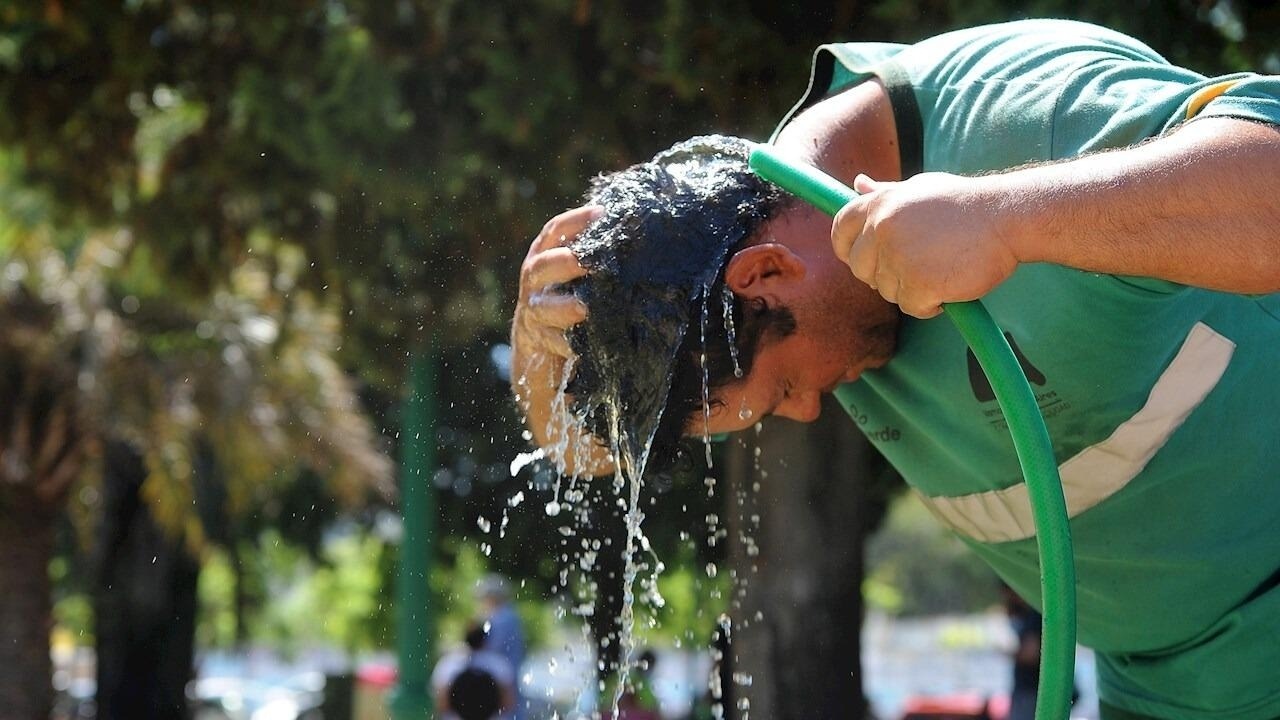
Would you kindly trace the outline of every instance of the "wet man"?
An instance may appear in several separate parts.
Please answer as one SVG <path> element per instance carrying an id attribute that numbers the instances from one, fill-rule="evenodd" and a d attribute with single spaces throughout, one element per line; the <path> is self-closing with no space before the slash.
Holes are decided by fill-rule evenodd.
<path id="1" fill-rule="evenodd" d="M 1103 28 L 1067 21 L 1026 21 L 948 33 L 911 46 L 865 43 L 826 46 L 816 54 L 811 88 L 772 139 L 779 148 L 822 168 L 865 193 L 832 220 L 726 163 L 712 184 L 687 168 L 691 145 L 597 182 L 590 205 L 549 221 L 526 257 L 513 325 L 514 389 L 540 444 L 564 448 L 563 409 L 554 399 L 570 357 L 572 409 L 597 410 L 600 387 L 632 387 L 644 373 L 610 379 L 606 359 L 655 357 L 673 369 L 653 443 L 652 466 L 676 455 L 680 436 L 741 430 L 770 413 L 805 422 L 817 417 L 821 394 L 831 392 L 931 509 L 1023 596 L 1040 606 L 1034 525 L 1007 429 L 987 384 L 951 323 L 935 317 L 942 303 L 982 298 L 1026 368 L 1053 439 L 1076 544 L 1080 641 L 1096 649 L 1104 717 L 1258 719 L 1280 717 L 1280 449 L 1280 248 L 1280 78 L 1246 74 L 1211 79 L 1171 65 L 1141 43 Z M 671 268 L 688 263 L 690 236 L 710 244 L 705 274 L 676 274 L 681 292 L 656 291 L 638 280 L 668 243 Z M 586 427 L 601 443 L 561 458 L 572 472 L 609 471 L 608 446 L 619 426 L 596 418 Z M 665 301 L 683 305 L 667 325 L 689 328 L 673 343 L 637 343 L 638 334 L 598 327 L 644 327 Z M 743 146 L 718 156 L 746 158 Z"/>

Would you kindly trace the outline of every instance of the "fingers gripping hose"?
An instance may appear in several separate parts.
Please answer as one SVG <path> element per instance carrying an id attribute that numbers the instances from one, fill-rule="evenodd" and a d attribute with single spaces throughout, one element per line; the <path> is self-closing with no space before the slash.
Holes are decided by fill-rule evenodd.
<path id="1" fill-rule="evenodd" d="M 1035 523 L 1041 570 L 1043 617 L 1040 682 L 1036 705 L 1036 720 L 1048 720 L 1068 717 L 1074 685 L 1075 623 L 1076 618 L 1074 557 L 1064 497 L 1047 429 L 1030 387 L 1003 334 L 980 301 L 944 304 L 944 309 L 973 352 L 991 384 L 998 403 L 1006 419 L 1028 489 Z M 784 157 L 770 146 L 758 145 L 750 155 L 750 166 L 756 173 L 832 216 L 858 194 L 815 168 Z"/>

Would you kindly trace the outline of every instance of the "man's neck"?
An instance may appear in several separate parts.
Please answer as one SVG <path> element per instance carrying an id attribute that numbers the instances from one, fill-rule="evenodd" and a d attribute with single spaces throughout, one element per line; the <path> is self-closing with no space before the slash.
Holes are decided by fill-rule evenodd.
<path id="1" fill-rule="evenodd" d="M 902 174 L 897 131 L 887 91 L 878 80 L 873 79 L 824 100 L 805 110 L 783 129 L 776 140 L 777 147 L 807 160 L 848 185 L 860 172 L 878 180 L 900 180 Z"/>

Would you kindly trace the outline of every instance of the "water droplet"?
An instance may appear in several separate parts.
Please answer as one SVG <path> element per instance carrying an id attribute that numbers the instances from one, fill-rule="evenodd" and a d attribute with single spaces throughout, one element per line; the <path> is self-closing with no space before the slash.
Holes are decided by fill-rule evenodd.
<path id="1" fill-rule="evenodd" d="M 561 512 L 561 504 L 554 500 L 547 502 L 544 509 L 547 516 L 555 517 Z"/>
<path id="2" fill-rule="evenodd" d="M 545 457 L 545 452 L 541 447 L 529 452 L 518 453 L 515 459 L 511 461 L 509 469 L 511 477 L 516 477 L 521 470 L 532 463 Z M 531 435 L 526 429 L 525 434 L 530 436 L 524 439 L 531 439 Z"/>
<path id="3" fill-rule="evenodd" d="M 741 379 L 744 374 L 739 362 L 738 350 L 736 342 L 736 334 L 732 311 L 734 299 L 734 294 L 728 285 L 723 285 L 721 298 L 725 331 L 734 370 L 734 376 Z"/>
<path id="4" fill-rule="evenodd" d="M 709 371 L 707 363 L 706 334 L 707 316 L 708 312 L 707 305 L 707 296 L 709 292 L 709 287 L 704 287 L 702 293 L 700 325 L 701 350 L 700 357 L 702 376 L 702 393 L 704 428 L 703 439 L 705 455 L 705 461 L 708 468 L 713 467 L 713 461 L 709 427 L 710 409 L 709 386 Z"/>

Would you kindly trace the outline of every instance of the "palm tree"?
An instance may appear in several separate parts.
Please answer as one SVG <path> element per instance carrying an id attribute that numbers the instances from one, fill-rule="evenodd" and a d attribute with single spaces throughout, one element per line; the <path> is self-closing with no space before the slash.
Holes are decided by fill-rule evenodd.
<path id="1" fill-rule="evenodd" d="M 48 565 L 53 549 L 55 524 L 71 486 L 79 478 L 92 438 L 85 416 L 81 384 L 94 353 L 90 342 L 98 309 L 92 289 L 71 282 L 72 269 L 52 247 L 52 234 L 48 227 L 24 228 L 18 220 L 30 206 L 31 196 L 0 186 L 8 206 L 0 226 L 0 250 L 6 251 L 0 266 L 0 588 L 0 638 L 0 667 L 8 668 L 0 677 L 0 718 L 47 718 L 50 707 L 50 594 Z"/>
<path id="2" fill-rule="evenodd" d="M 132 253 L 127 231 L 87 233 L 73 244 L 75 254 L 62 250 L 49 227 L 12 204 L 0 210 L 0 394 L 0 588 L 0 668 L 0 718 L 47 717 L 50 704 L 48 633 L 50 626 L 48 564 L 53 546 L 53 529 L 72 484 L 101 474 L 104 443 L 124 443 L 141 457 L 144 471 L 140 492 L 156 522 L 198 554 L 207 536 L 194 507 L 194 466 L 198 448 L 206 447 L 226 479 L 225 493 L 232 512 L 244 512 L 265 500 L 304 465 L 324 476 L 339 497 L 355 503 L 371 487 L 389 495 L 391 466 L 357 401 L 352 384 L 335 359 L 339 326 L 334 314 L 302 292 L 288 298 L 280 283 L 288 274 L 264 264 L 246 263 L 203 301 L 184 302 L 161 283 L 147 282 L 146 257 Z"/>

